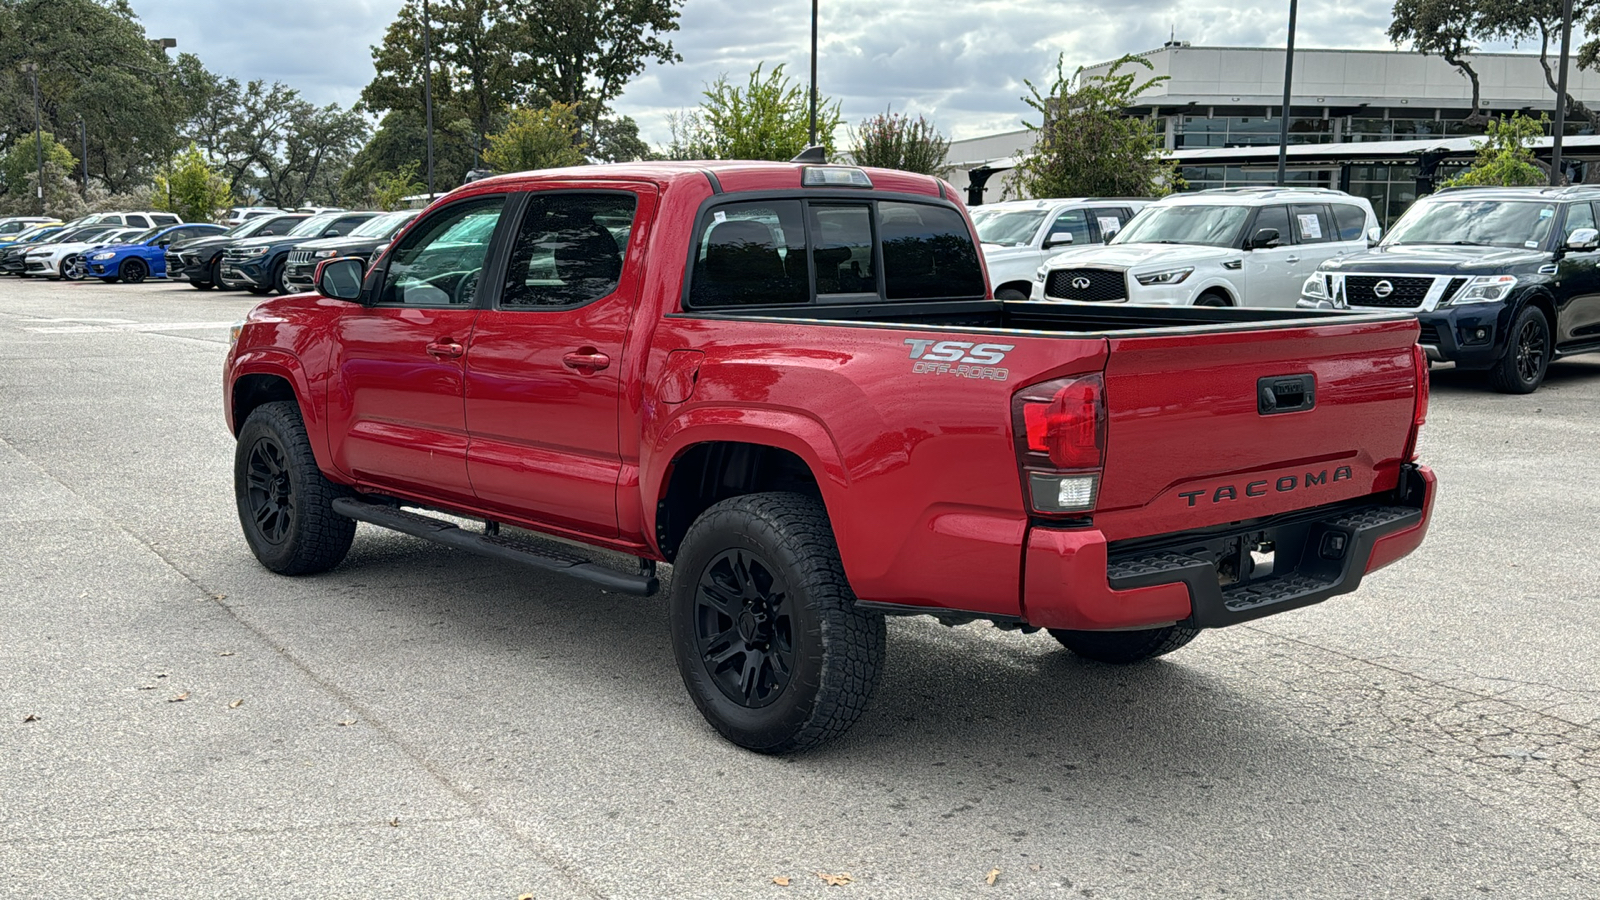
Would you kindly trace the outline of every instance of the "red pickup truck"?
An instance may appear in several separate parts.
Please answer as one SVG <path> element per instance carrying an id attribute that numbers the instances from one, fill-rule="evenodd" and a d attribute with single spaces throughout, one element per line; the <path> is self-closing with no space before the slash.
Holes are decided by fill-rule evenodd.
<path id="1" fill-rule="evenodd" d="M 500 176 L 459 188 L 423 213 L 372 266 L 336 258 L 318 268 L 317 292 L 263 302 L 238 329 L 225 366 L 225 415 L 236 436 L 236 499 L 247 543 L 267 568 L 289 575 L 330 570 L 348 553 L 358 520 L 644 596 L 657 590 L 656 562 L 670 562 L 670 638 L 688 691 L 709 722 L 732 742 L 764 753 L 803 750 L 840 734 L 860 716 L 881 675 L 887 614 L 929 614 L 950 625 L 984 619 L 1004 628 L 1045 629 L 1075 654 L 1124 664 L 1168 653 L 1207 629 L 1305 606 L 1357 588 L 1362 576 L 1415 550 L 1426 532 L 1436 482 L 1414 452 L 1427 407 L 1427 368 L 1410 315 L 1257 309 L 1151 308 L 1000 302 L 991 298 L 970 222 L 947 183 L 903 172 L 823 165 L 731 162 L 618 165 Z"/>

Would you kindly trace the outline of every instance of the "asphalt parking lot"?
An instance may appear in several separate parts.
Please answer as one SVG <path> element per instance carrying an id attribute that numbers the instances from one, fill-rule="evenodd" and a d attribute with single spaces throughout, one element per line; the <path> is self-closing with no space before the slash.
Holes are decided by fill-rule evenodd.
<path id="1" fill-rule="evenodd" d="M 718 739 L 686 699 L 667 642 L 663 599 L 633 599 L 362 526 L 348 562 L 327 576 L 286 580 L 259 567 L 240 538 L 231 492 L 232 440 L 221 420 L 219 379 L 228 328 L 257 298 L 170 285 L 59 284 L 4 278 L 0 296 L 0 895 L 18 897 L 745 898 L 749 897 L 1592 898 L 1600 894 L 1600 680 L 1596 636 L 1600 359 L 1559 362 L 1534 396 L 1497 396 L 1463 373 L 1437 371 L 1422 452 L 1443 486 L 1430 538 L 1419 553 L 1329 603 L 1208 635 L 1157 663 L 1124 670 L 1074 660 L 1046 636 L 891 620 L 889 670 L 874 707 L 843 742 L 798 758 L 755 757 Z"/>

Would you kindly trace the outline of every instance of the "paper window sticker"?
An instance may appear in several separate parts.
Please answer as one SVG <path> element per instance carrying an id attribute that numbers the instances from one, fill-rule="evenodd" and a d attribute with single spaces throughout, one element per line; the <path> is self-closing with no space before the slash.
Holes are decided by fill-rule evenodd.
<path id="1" fill-rule="evenodd" d="M 722 211 L 714 211 L 713 216 L 714 222 L 719 223 L 726 221 L 726 214 Z"/>
<path id="2" fill-rule="evenodd" d="M 1320 239 L 1322 235 L 1319 217 L 1314 214 L 1297 214 L 1301 236 L 1310 239 Z"/>
<path id="3" fill-rule="evenodd" d="M 1546 208 L 1540 210 L 1538 218 L 1542 220 L 1553 217 L 1553 209 Z"/>
<path id="4" fill-rule="evenodd" d="M 1524 247 L 1530 249 L 1536 249 L 1538 246 L 1538 242 L 1530 240 L 1524 243 Z"/>
<path id="5" fill-rule="evenodd" d="M 1116 217 L 1110 217 L 1102 216 L 1097 218 L 1097 224 L 1103 236 L 1108 238 L 1120 230 L 1121 225 L 1120 220 Z"/>

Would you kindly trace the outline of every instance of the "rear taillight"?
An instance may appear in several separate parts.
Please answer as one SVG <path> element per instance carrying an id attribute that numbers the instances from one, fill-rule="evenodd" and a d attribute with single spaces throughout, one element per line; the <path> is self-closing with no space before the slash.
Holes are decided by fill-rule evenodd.
<path id="1" fill-rule="evenodd" d="M 1079 513 L 1094 509 L 1104 454 L 1106 425 L 1104 379 L 1099 373 L 1039 383 L 1019 391 L 1013 398 L 1013 428 L 1026 491 L 1034 511 L 1043 514 Z"/>
<path id="2" fill-rule="evenodd" d="M 1417 445 L 1421 427 L 1426 423 L 1430 394 L 1430 385 L 1429 364 L 1426 352 L 1421 345 L 1412 345 L 1416 385 L 1413 421 L 1404 456 L 1405 461 L 1412 462 L 1417 461 Z"/>

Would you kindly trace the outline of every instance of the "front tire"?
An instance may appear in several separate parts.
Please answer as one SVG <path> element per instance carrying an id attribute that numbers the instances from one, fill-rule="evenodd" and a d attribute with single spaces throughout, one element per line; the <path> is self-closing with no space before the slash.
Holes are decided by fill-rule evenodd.
<path id="1" fill-rule="evenodd" d="M 859 609 L 843 571 L 825 508 L 817 499 L 793 493 L 758 493 L 728 499 L 711 507 L 688 529 L 675 564 L 669 616 L 672 641 L 684 684 L 705 719 L 730 742 L 760 753 L 790 753 L 814 748 L 844 733 L 862 715 L 881 678 L 887 629 L 882 615 Z"/>
<path id="2" fill-rule="evenodd" d="M 1166 627 L 1128 631 L 1082 631 L 1050 628 L 1049 633 L 1066 648 L 1076 655 L 1102 662 L 1117 664 L 1131 664 L 1164 655 L 1185 646 L 1199 634 L 1199 629 L 1180 625 L 1171 625 Z"/>
<path id="3" fill-rule="evenodd" d="M 1216 291 L 1206 291 L 1197 298 L 1194 305 L 1198 307 L 1224 308 L 1232 306 L 1231 302 L 1227 296 Z"/>
<path id="4" fill-rule="evenodd" d="M 1496 391 L 1514 394 L 1526 394 L 1534 392 L 1542 383 L 1547 372 L 1551 354 L 1551 345 L 1549 321 L 1537 307 L 1527 306 L 1517 315 L 1511 330 L 1511 339 L 1506 353 L 1489 372 L 1490 383 Z"/>
<path id="5" fill-rule="evenodd" d="M 995 292 L 995 299 L 1002 301 L 1026 301 L 1030 299 L 1028 294 L 1014 288 L 1003 288 Z"/>
<path id="6" fill-rule="evenodd" d="M 147 266 L 142 260 L 135 258 L 129 258 L 122 263 L 119 275 L 123 282 L 129 284 L 137 284 L 143 282 L 149 274 Z"/>
<path id="7" fill-rule="evenodd" d="M 70 256 L 63 260 L 60 266 L 60 272 L 62 280 L 75 281 L 83 280 L 87 273 L 87 266 L 81 256 Z"/>
<path id="8" fill-rule="evenodd" d="M 334 568 L 344 559 L 352 543 L 357 523 L 332 511 L 331 502 L 347 492 L 326 479 L 317 466 L 299 410 L 293 402 L 280 401 L 263 404 L 252 411 L 239 434 L 235 463 L 235 486 L 237 506 L 246 541 L 259 561 L 271 571 L 286 575 L 314 574 Z"/>

